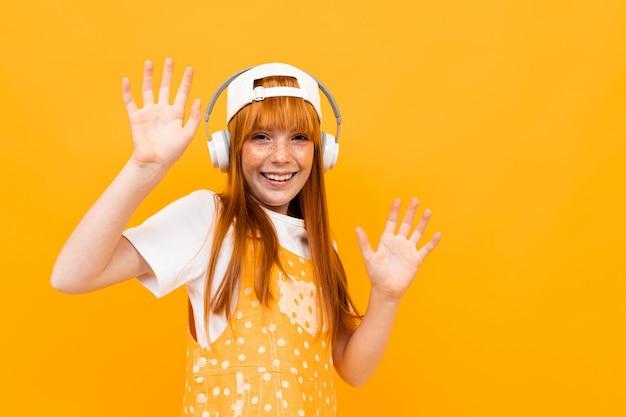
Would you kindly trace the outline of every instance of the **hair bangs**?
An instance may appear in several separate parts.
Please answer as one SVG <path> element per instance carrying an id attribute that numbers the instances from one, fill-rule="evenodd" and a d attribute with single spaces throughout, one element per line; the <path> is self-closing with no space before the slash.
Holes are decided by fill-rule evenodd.
<path id="1" fill-rule="evenodd" d="M 316 112 L 312 105 L 301 98 L 289 97 L 272 97 L 261 101 L 252 103 L 249 107 L 248 122 L 248 126 L 253 127 L 258 130 L 263 130 L 278 129 L 288 131 L 292 131 L 301 133 L 312 139 L 320 129 L 320 122 Z M 250 130 L 247 134 L 252 134 Z"/>

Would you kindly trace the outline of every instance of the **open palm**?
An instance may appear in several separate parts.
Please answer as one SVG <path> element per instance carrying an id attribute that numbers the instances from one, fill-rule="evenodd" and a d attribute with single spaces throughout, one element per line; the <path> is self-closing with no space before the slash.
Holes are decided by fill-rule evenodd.
<path id="1" fill-rule="evenodd" d="M 413 230 L 413 224 L 419 203 L 417 199 L 412 199 L 406 212 L 398 228 L 398 224 L 401 201 L 397 198 L 393 203 L 388 216 L 387 222 L 376 249 L 372 249 L 365 231 L 361 227 L 357 228 L 357 234 L 358 242 L 368 275 L 372 285 L 372 290 L 385 295 L 391 299 L 398 300 L 402 297 L 412 282 L 420 266 L 428 254 L 435 248 L 441 237 L 441 233 L 436 233 L 426 244 L 419 248 L 417 246 L 423 235 L 431 216 L 430 210 L 425 210 L 417 226 Z"/>
<path id="2" fill-rule="evenodd" d="M 190 117 L 186 124 L 184 123 L 185 109 L 193 76 L 193 71 L 190 67 L 186 68 L 180 85 L 175 96 L 173 104 L 170 104 L 170 95 L 173 67 L 173 60 L 168 57 L 165 61 L 163 73 L 156 102 L 153 91 L 153 65 L 151 61 L 145 61 L 144 68 L 142 90 L 143 107 L 138 107 L 134 100 L 130 90 L 130 81 L 125 77 L 122 83 L 122 95 L 129 117 L 134 148 L 133 157 L 136 162 L 143 164 L 157 164 L 168 167 L 178 160 L 191 141 L 201 120 L 200 107 L 200 100 L 196 99 L 191 106 Z"/>

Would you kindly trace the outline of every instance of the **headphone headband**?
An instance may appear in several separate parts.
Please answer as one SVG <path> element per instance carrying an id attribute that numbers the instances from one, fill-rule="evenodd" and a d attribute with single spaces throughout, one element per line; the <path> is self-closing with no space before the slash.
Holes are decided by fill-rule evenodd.
<path id="1" fill-rule="evenodd" d="M 260 66 L 253 66 L 239 71 L 232 75 L 220 85 L 211 98 L 207 107 L 205 114 L 205 128 L 207 136 L 210 138 L 208 123 L 214 107 L 222 92 L 236 79 L 243 74 Z M 342 120 L 342 118 L 337 104 L 332 94 L 321 81 L 312 75 L 300 70 L 302 72 L 311 78 L 318 85 L 319 89 L 323 92 L 332 108 L 336 121 L 337 127 L 336 125 L 335 141 L 338 142 Z M 262 98 L 270 97 L 267 93 L 271 89 L 267 88 L 265 89 L 266 95 Z M 282 94 L 272 95 L 273 96 L 285 96 L 284 90 Z M 288 94 L 290 96 L 303 97 L 293 94 Z M 321 111 L 317 111 L 319 115 L 321 121 Z M 271 74 L 274 75 L 284 75 L 282 74 Z M 263 64 L 266 65 L 273 65 L 271 64 Z"/>

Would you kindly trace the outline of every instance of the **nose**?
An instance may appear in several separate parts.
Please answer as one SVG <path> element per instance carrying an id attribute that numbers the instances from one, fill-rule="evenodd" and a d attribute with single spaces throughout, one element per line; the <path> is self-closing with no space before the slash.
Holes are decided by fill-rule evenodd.
<path id="1" fill-rule="evenodd" d="M 273 162 L 281 163 L 285 163 L 290 161 L 291 157 L 291 152 L 288 141 L 280 140 L 276 140 L 274 144 L 272 151 L 272 158 L 271 158 Z"/>

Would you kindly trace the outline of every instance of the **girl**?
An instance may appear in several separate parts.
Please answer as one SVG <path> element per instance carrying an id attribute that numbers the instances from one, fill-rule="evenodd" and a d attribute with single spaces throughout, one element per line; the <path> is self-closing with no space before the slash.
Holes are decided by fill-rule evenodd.
<path id="1" fill-rule="evenodd" d="M 133 153 L 119 174 L 83 218 L 64 245 L 52 273 L 52 287 L 67 293 L 85 293 L 135 277 L 158 297 L 186 284 L 191 307 L 187 375 L 182 414 L 205 417 L 261 415 L 276 416 L 335 416 L 336 410 L 333 376 L 335 371 L 349 384 L 359 387 L 371 376 L 382 357 L 399 303 L 425 257 L 439 243 L 439 232 L 422 247 L 416 248 L 432 213 L 426 209 L 414 229 L 413 224 L 419 201 L 412 199 L 403 218 L 399 220 L 400 200 L 394 201 L 376 251 L 372 249 L 364 231 L 357 227 L 357 239 L 372 286 L 366 314 L 359 316 L 347 292 L 346 276 L 331 237 L 323 172 L 335 163 L 324 160 L 323 142 L 330 139 L 320 132 L 321 115 L 318 82 L 307 73 L 285 64 L 265 64 L 243 72 L 228 84 L 228 132 L 223 132 L 224 149 L 217 164 L 229 173 L 225 190 L 218 194 L 205 190 L 196 191 L 170 204 L 138 227 L 124 230 L 135 210 L 187 148 L 201 120 L 199 99 L 193 101 L 186 124 L 183 116 L 194 72 L 187 67 L 173 103 L 169 104 L 173 61 L 167 58 L 156 102 L 152 90 L 153 63 L 145 62 L 142 88 L 143 108 L 134 103 L 128 78 L 122 81 L 122 93 L 131 124 Z"/>

